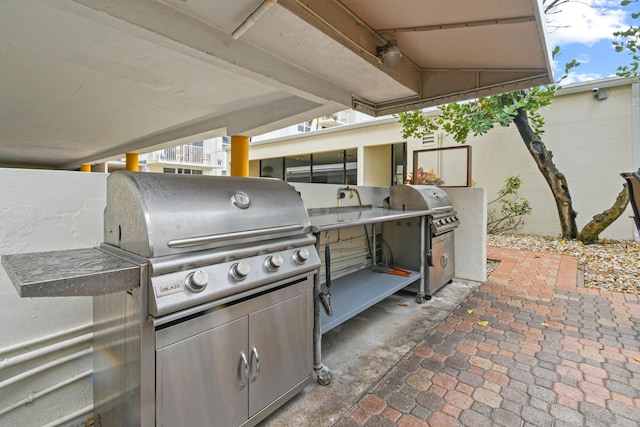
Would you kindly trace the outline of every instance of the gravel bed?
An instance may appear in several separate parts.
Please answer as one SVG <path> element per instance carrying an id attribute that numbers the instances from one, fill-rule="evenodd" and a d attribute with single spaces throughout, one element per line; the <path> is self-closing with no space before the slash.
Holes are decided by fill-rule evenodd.
<path id="1" fill-rule="evenodd" d="M 640 242 L 629 241 L 601 240 L 598 244 L 584 245 L 577 240 L 568 241 L 556 238 L 522 234 L 489 234 L 487 238 L 487 246 L 502 247 L 525 250 L 558 253 L 575 257 L 578 261 L 580 269 L 584 270 L 584 286 L 605 290 L 640 294 Z"/>

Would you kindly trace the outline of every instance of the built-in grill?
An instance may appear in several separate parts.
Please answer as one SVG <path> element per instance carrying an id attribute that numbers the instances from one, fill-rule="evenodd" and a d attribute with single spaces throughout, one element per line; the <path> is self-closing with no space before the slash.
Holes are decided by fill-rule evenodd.
<path id="1" fill-rule="evenodd" d="M 421 235 L 420 218 L 413 218 L 385 223 L 383 230 L 383 240 L 389 250 L 392 264 L 396 266 L 408 269 L 421 271 L 425 279 L 425 296 L 428 300 L 439 289 L 453 279 L 455 272 L 454 230 L 459 226 L 460 222 L 454 209 L 450 197 L 441 187 L 425 185 L 396 185 L 389 188 L 389 205 L 391 209 L 402 210 L 429 210 L 434 213 L 427 216 L 428 225 L 425 229 L 425 236 Z M 426 254 L 421 251 L 421 239 L 424 239 Z"/>
<path id="2" fill-rule="evenodd" d="M 312 296 L 313 276 L 320 263 L 306 210 L 299 194 L 288 184 L 279 180 L 117 172 L 108 177 L 103 251 L 139 264 L 141 268 L 140 289 L 94 297 L 94 321 L 96 325 L 95 392 L 96 422 L 103 426 L 254 425 L 304 387 L 312 378 Z M 118 354 L 118 364 L 105 355 Z"/>
<path id="3" fill-rule="evenodd" d="M 96 425 L 106 426 L 243 426 L 256 424 L 312 381 L 313 279 L 320 262 L 307 212 L 299 194 L 286 182 L 269 179 L 117 172 L 107 178 L 107 198 L 104 219 L 104 244 L 95 248 L 2 256 L 2 263 L 21 296 L 93 295 L 94 331 L 94 400 Z"/>

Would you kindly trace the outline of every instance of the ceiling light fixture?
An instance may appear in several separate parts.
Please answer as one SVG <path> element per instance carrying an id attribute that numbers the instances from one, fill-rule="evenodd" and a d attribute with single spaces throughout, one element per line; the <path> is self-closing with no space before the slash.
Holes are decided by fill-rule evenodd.
<path id="1" fill-rule="evenodd" d="M 593 95 L 596 100 L 600 101 L 608 99 L 609 95 L 609 89 L 603 88 L 593 88 L 592 91 Z"/>
<path id="2" fill-rule="evenodd" d="M 391 39 L 383 46 L 377 46 L 376 51 L 377 57 L 380 58 L 383 63 L 390 67 L 394 67 L 398 65 L 402 56 L 402 53 L 397 45 L 397 41 L 395 39 Z"/>

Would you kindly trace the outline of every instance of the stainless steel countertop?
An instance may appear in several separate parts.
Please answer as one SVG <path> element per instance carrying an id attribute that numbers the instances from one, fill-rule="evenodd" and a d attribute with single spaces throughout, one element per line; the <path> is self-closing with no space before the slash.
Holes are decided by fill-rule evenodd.
<path id="1" fill-rule="evenodd" d="M 21 297 L 89 296 L 103 295 L 140 287 L 140 265 L 104 252 L 96 248 L 84 248 L 79 249 L 7 255 L 2 256 L 2 265 Z"/>
<path id="2" fill-rule="evenodd" d="M 433 214 L 435 210 L 395 210 L 373 207 L 369 209 L 349 210 L 335 212 L 330 210 L 330 213 L 314 214 L 310 215 L 311 231 L 314 233 L 367 224 L 424 216 Z"/>

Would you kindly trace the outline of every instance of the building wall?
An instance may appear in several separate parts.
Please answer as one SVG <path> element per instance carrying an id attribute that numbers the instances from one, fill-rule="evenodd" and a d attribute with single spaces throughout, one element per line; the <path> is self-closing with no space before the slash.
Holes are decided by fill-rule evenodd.
<path id="1" fill-rule="evenodd" d="M 203 163 L 192 163 L 166 160 L 161 157 L 163 150 L 160 150 L 140 155 L 139 160 L 147 162 L 143 171 L 155 173 L 164 173 L 164 168 L 201 170 L 203 175 L 211 175 L 218 176 L 225 175 L 228 168 L 227 154 L 223 150 L 221 137 L 207 139 L 203 141 Z M 204 159 L 210 159 L 205 162 Z"/>
<path id="2" fill-rule="evenodd" d="M 579 230 L 596 214 L 611 206 L 622 187 L 624 181 L 619 174 L 640 167 L 632 164 L 633 138 L 631 133 L 633 116 L 631 93 L 631 85 L 611 88 L 610 98 L 599 102 L 594 99 L 590 89 L 556 97 L 550 108 L 543 112 L 546 122 L 543 142 L 552 153 L 554 162 L 567 179 L 577 217 L 577 225 Z M 527 217 L 524 232 L 555 237 L 560 231 L 554 199 L 544 179 L 537 168 L 515 128 L 511 127 L 494 130 L 484 136 L 472 138 L 473 180 L 477 185 L 487 187 L 489 200 L 493 199 L 507 176 L 518 175 L 524 180 L 519 194 L 528 200 L 533 209 L 533 214 Z M 634 239 L 634 226 L 629 216 L 633 213 L 629 206 L 626 212 L 602 234 L 602 238 Z M 455 144 L 450 137 L 445 137 L 445 145 Z"/>
<path id="3" fill-rule="evenodd" d="M 391 183 L 392 169 L 391 171 L 392 164 L 391 145 L 387 144 L 388 145 L 380 145 L 364 147 L 363 151 L 362 172 L 363 177 L 362 182 L 367 185 L 382 186 L 389 186 Z"/>
<path id="4" fill-rule="evenodd" d="M 382 120 L 378 119 L 367 123 L 362 123 L 346 127 L 331 128 L 305 134 L 301 134 L 270 141 L 252 143 L 249 152 L 249 160 L 253 161 L 267 158 L 287 156 L 306 153 L 321 152 L 378 145 L 384 145 L 403 142 L 396 126 L 388 120 Z"/>
<path id="5" fill-rule="evenodd" d="M 74 421 L 91 419 L 92 391 L 91 373 L 92 369 L 92 299 L 87 297 L 43 298 L 20 298 L 4 269 L 0 269 L 0 382 L 0 426 L 72 425 Z M 103 241 L 103 212 L 105 204 L 106 174 L 56 171 L 13 169 L 0 169 L 0 196 L 2 203 L 0 210 L 0 255 L 93 247 Z M 43 390 L 61 387 L 40 395 Z"/>
<path id="6" fill-rule="evenodd" d="M 546 122 L 543 142 L 553 154 L 554 162 L 567 179 L 575 209 L 578 213 L 577 223 L 579 230 L 595 215 L 610 207 L 621 190 L 624 181 L 620 176 L 621 172 L 635 170 L 640 167 L 640 114 L 638 84 L 632 79 L 610 79 L 566 89 L 556 96 L 551 106 L 542 112 Z M 514 125 L 507 128 L 497 128 L 482 136 L 471 137 L 467 143 L 472 146 L 472 180 L 475 186 L 485 188 L 488 201 L 492 201 L 508 176 L 520 176 L 523 182 L 519 195 L 529 200 L 533 210 L 521 232 L 556 237 L 560 231 L 554 199 L 545 181 L 523 143 Z M 371 164 L 385 164 L 387 151 L 370 148 L 402 142 L 400 125 L 393 117 L 366 124 L 330 129 L 294 137 L 283 138 L 251 145 L 249 157 L 256 164 L 259 159 L 310 153 L 321 151 L 358 147 L 361 153 L 367 148 L 367 155 L 358 159 L 359 175 L 363 177 L 362 185 L 380 185 L 391 180 L 388 176 L 374 178 L 371 173 Z M 599 237 L 613 239 L 637 239 L 632 219 L 632 211 L 629 206 L 626 212 Z M 438 132 L 433 143 L 424 144 L 422 140 L 412 139 L 407 140 L 408 171 L 412 171 L 412 151 L 439 146 L 453 146 L 458 144 L 449 136 Z M 608 99 L 600 101 L 595 100 L 591 88 L 608 84 L 610 92 Z M 386 169 L 380 169 L 379 174 L 387 174 Z"/>

